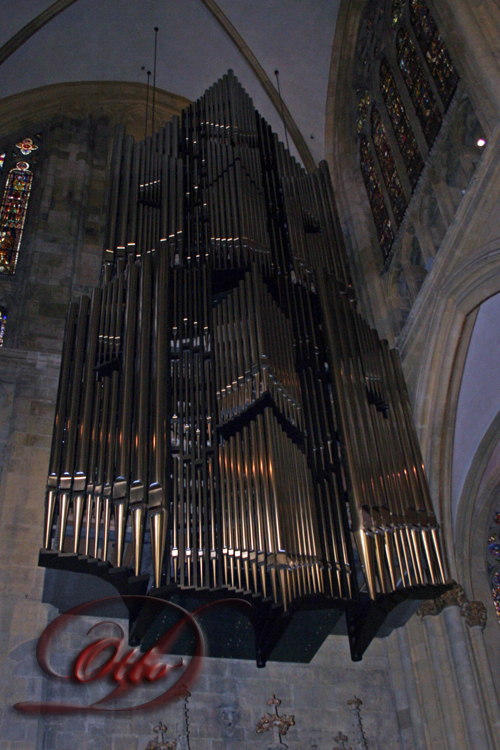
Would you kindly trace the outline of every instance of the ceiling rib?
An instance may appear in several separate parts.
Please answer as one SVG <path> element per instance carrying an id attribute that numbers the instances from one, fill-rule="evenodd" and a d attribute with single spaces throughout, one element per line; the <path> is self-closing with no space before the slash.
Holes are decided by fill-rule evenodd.
<path id="1" fill-rule="evenodd" d="M 0 48 L 0 65 L 26 42 L 32 36 L 40 29 L 60 13 L 73 4 L 77 0 L 57 0 L 55 2 L 23 27 Z"/>

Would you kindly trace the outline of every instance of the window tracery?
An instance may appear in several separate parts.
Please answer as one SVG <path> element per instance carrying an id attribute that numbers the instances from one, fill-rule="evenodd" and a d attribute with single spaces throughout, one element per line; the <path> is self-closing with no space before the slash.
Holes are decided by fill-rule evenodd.
<path id="1" fill-rule="evenodd" d="M 28 156 L 34 151 L 38 149 L 38 147 L 31 138 L 25 138 L 19 143 L 15 145 L 21 152 L 23 156 Z"/>
<path id="2" fill-rule="evenodd" d="M 434 141 L 441 126 L 442 116 L 421 64 L 415 47 L 408 31 L 402 28 L 398 33 L 396 39 L 397 61 L 416 111 L 422 129 L 427 142 L 430 147 Z"/>
<path id="3" fill-rule="evenodd" d="M 494 514 L 488 533 L 487 560 L 487 568 L 492 596 L 498 619 L 500 624 L 500 510 Z"/>
<path id="4" fill-rule="evenodd" d="M 33 176 L 26 161 L 19 161 L 13 169 L 9 172 L 0 208 L 0 273 L 10 275 L 15 273 L 16 266 L 25 220 Z"/>
<path id="5" fill-rule="evenodd" d="M 420 47 L 428 65 L 443 105 L 447 108 L 453 96 L 459 79 L 458 74 L 427 5 L 423 0 L 410 0 L 410 21 Z"/>
<path id="6" fill-rule="evenodd" d="M 394 240 L 394 232 L 385 202 L 381 184 L 375 168 L 374 159 L 367 139 L 365 136 L 361 139 L 360 148 L 360 157 L 361 169 L 370 204 L 379 242 L 384 257 L 387 257 Z"/>
<path id="7" fill-rule="evenodd" d="M 414 187 L 424 165 L 422 157 L 418 148 L 417 142 L 402 100 L 393 74 L 388 61 L 385 57 L 381 62 L 380 73 L 380 86 L 383 100 L 386 106 L 403 159 L 411 186 Z"/>
<path id="8" fill-rule="evenodd" d="M 387 134 L 378 108 L 374 106 L 371 112 L 371 130 L 374 147 L 393 211 L 397 226 L 399 226 L 403 218 L 407 203 L 404 194 L 402 185 L 399 177 Z"/>

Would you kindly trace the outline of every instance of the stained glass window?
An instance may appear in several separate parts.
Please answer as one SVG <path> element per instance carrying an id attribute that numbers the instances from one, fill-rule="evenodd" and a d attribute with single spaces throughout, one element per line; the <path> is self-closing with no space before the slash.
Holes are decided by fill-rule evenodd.
<path id="1" fill-rule="evenodd" d="M 423 0 L 410 0 L 410 15 L 411 23 L 419 44 L 427 62 L 440 97 L 445 107 L 449 105 L 459 79 L 458 74 L 441 37 L 427 5 Z"/>
<path id="2" fill-rule="evenodd" d="M 33 175 L 29 168 L 29 164 L 24 161 L 19 161 L 15 168 L 11 169 L 8 176 L 0 209 L 0 274 L 13 274 L 15 270 L 25 219 Z"/>
<path id="3" fill-rule="evenodd" d="M 417 52 L 407 29 L 400 29 L 396 38 L 397 60 L 414 106 L 428 145 L 432 145 L 441 125 L 442 116 L 419 59 Z"/>
<path id="4" fill-rule="evenodd" d="M 359 135 L 362 132 L 366 119 L 371 98 L 369 91 L 365 91 L 362 97 L 359 102 L 357 112 L 357 131 Z"/>
<path id="5" fill-rule="evenodd" d="M 407 203 L 401 182 L 397 172 L 396 166 L 385 127 L 384 127 L 379 110 L 374 106 L 371 112 L 371 129 L 373 142 L 380 167 L 390 200 L 397 226 L 399 226 L 403 218 Z"/>
<path id="6" fill-rule="evenodd" d="M 371 208 L 375 224 L 380 245 L 384 258 L 388 255 L 394 239 L 394 234 L 391 222 L 385 202 L 380 181 L 377 174 L 372 153 L 366 137 L 362 137 L 360 147 L 361 169 Z"/>
<path id="7" fill-rule="evenodd" d="M 7 318 L 7 314 L 6 310 L 2 307 L 0 307 L 0 347 L 2 347 L 4 342 L 5 329 L 6 325 Z"/>
<path id="8" fill-rule="evenodd" d="M 30 155 L 34 151 L 38 149 L 38 146 L 34 144 L 32 138 L 25 138 L 19 143 L 15 145 L 21 152 L 25 156 Z"/>
<path id="9" fill-rule="evenodd" d="M 406 0 L 394 0 L 392 8 L 391 15 L 392 24 L 395 25 L 401 20 L 403 13 L 404 7 Z"/>
<path id="10" fill-rule="evenodd" d="M 0 154 L 0 173 L 2 172 L 5 159 L 6 154 L 5 153 L 1 153 L 3 154 Z"/>
<path id="11" fill-rule="evenodd" d="M 494 514 L 491 524 L 489 528 L 487 546 L 487 567 L 492 594 L 497 615 L 500 623 L 500 510 Z"/>
<path id="12" fill-rule="evenodd" d="M 398 143 L 405 165 L 410 183 L 413 188 L 424 165 L 422 157 L 419 151 L 416 139 L 397 87 L 396 81 L 386 58 L 381 61 L 380 76 L 380 84 L 382 96 L 386 106 Z"/>

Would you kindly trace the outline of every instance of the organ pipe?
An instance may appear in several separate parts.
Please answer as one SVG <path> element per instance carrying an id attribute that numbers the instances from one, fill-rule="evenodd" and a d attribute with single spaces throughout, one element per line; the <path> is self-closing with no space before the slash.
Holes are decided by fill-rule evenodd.
<path id="1" fill-rule="evenodd" d="M 137 145 L 119 127 L 115 137 L 102 283 L 90 299 L 83 296 L 69 307 L 46 497 L 44 548 L 59 553 L 71 552 L 135 574 L 152 573 L 152 593 L 169 588 L 228 589 L 270 599 L 285 611 L 297 601 L 312 596 L 343 603 L 446 582 L 437 529 L 398 355 L 365 323 L 358 310 L 326 163 L 308 175 L 276 138 L 230 71 L 177 119 Z"/>

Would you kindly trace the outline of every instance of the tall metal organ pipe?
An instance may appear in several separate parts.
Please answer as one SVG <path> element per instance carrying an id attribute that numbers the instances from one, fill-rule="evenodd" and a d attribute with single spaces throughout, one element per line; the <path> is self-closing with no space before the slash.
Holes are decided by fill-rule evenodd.
<path id="1" fill-rule="evenodd" d="M 438 532 L 398 357 L 360 317 L 341 234 L 327 164 L 308 175 L 276 138 L 230 70 L 178 118 L 138 145 L 118 127 L 114 143 L 107 235 L 101 288 L 73 303 L 69 311 L 47 488 L 44 548 L 58 554 L 70 552 L 139 574 L 152 573 L 152 594 L 168 588 L 249 592 L 286 610 L 308 599 L 346 608 L 350 603 L 446 582 Z"/>

